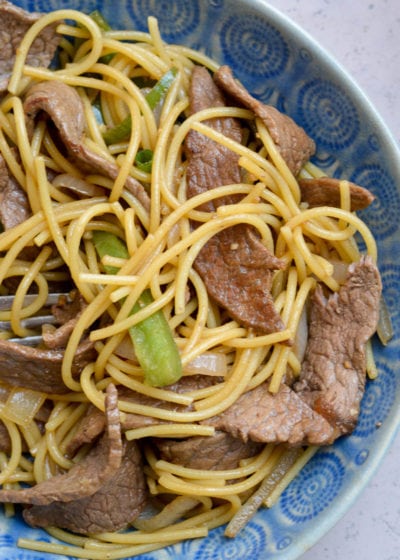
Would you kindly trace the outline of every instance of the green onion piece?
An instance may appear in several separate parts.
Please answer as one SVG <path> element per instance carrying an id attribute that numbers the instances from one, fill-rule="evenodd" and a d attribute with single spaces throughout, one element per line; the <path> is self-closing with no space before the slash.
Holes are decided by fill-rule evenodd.
<path id="1" fill-rule="evenodd" d="M 108 145 L 120 142 L 124 140 L 128 137 L 131 132 L 132 124 L 131 115 L 129 115 L 123 120 L 119 124 L 103 133 L 103 138 L 106 144 Z"/>
<path id="2" fill-rule="evenodd" d="M 182 374 L 182 365 L 178 349 L 171 330 L 163 313 L 160 309 L 139 323 L 130 328 L 129 332 L 134 348 L 137 359 L 143 370 L 145 383 L 155 387 L 160 387 L 172 384 L 179 380 Z M 94 244 L 100 259 L 107 255 L 119 258 L 128 258 L 129 256 L 125 243 L 115 235 L 104 231 L 93 231 L 93 238 Z M 150 290 L 146 289 L 132 309 L 131 314 L 136 313 L 145 306 L 151 304 L 153 300 Z M 109 274 L 115 274 L 119 270 L 115 267 L 105 266 L 105 271 Z"/>
<path id="3" fill-rule="evenodd" d="M 174 80 L 177 73 L 177 69 L 173 67 L 164 74 L 148 93 L 146 96 L 146 99 L 151 109 L 154 110 L 155 108 L 165 97 Z"/>
<path id="4" fill-rule="evenodd" d="M 93 10 L 89 15 L 89 16 L 98 26 L 101 30 L 106 31 L 110 31 L 112 28 L 103 15 L 99 10 Z"/>
<path id="5" fill-rule="evenodd" d="M 172 68 L 167 71 L 146 95 L 146 99 L 149 105 L 152 110 L 163 100 L 177 73 L 177 68 Z M 106 144 L 108 145 L 122 141 L 127 138 L 131 131 L 132 124 L 130 114 L 126 118 L 117 125 L 103 134 L 103 138 Z"/>
<path id="6" fill-rule="evenodd" d="M 141 150 L 136 154 L 135 161 L 135 162 L 139 170 L 149 173 L 150 173 L 152 169 L 153 154 L 152 150 L 146 149 L 142 150 Z"/>

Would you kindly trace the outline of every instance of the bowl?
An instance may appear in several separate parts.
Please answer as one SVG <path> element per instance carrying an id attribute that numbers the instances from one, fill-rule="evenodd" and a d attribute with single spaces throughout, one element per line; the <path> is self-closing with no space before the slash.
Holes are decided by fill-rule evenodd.
<path id="1" fill-rule="evenodd" d="M 340 439 L 332 446 L 321 448 L 290 485 L 273 508 L 260 510 L 238 537 L 231 539 L 224 538 L 223 528 L 214 529 L 205 539 L 186 542 L 138 557 L 144 560 L 220 560 L 228 558 L 290 560 L 298 558 L 338 521 L 361 492 L 385 454 L 400 423 L 400 385 L 396 373 L 399 351 L 400 311 L 397 303 L 400 295 L 400 265 L 392 259 L 400 243 L 400 155 L 390 134 L 372 106 L 351 79 L 311 38 L 278 12 L 260 0 L 89 0 L 17 0 L 16 4 L 30 11 L 46 11 L 67 7 L 89 12 L 98 8 L 113 27 L 147 30 L 147 15 L 158 17 L 162 37 L 168 42 L 188 45 L 201 50 L 221 63 L 229 64 L 236 75 L 255 96 L 289 114 L 317 143 L 317 154 L 312 160 L 329 175 L 346 178 L 370 189 L 376 196 L 376 201 L 361 213 L 377 240 L 384 295 L 392 319 L 395 335 L 387 347 L 375 343 L 374 348 L 379 374 L 376 380 L 367 383 L 358 424 L 352 435 Z M 16 543 L 19 536 L 49 540 L 47 533 L 29 528 L 20 519 L 1 516 L 0 521 L 0 560 L 37 560 L 49 557 L 41 553 L 18 549 Z"/>

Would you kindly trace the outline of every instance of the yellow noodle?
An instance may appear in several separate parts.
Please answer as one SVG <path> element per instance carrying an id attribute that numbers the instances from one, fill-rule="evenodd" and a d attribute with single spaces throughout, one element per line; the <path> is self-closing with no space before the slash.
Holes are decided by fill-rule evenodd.
<path id="1" fill-rule="evenodd" d="M 2 422 L 7 430 L 9 437 L 11 441 L 11 453 L 6 465 L 2 469 L 0 473 L 0 484 L 7 482 L 9 477 L 13 475 L 17 469 L 21 459 L 22 447 L 20 434 L 16 424 L 2 417 Z"/>
<path id="2" fill-rule="evenodd" d="M 27 336 L 30 334 L 28 329 L 24 328 L 21 324 L 21 319 L 23 316 L 22 311 L 24 298 L 27 293 L 29 288 L 34 280 L 37 280 L 37 277 L 44 263 L 50 255 L 53 250 L 49 247 L 42 248 L 42 250 L 25 274 L 19 285 L 14 298 L 10 317 L 11 327 L 14 333 L 19 336 Z"/>
<path id="3" fill-rule="evenodd" d="M 264 122 L 260 119 L 256 117 L 256 123 L 259 136 L 267 150 L 267 151 L 278 171 L 290 190 L 297 205 L 300 201 L 300 190 L 298 184 L 281 155 L 277 147 L 272 140 L 272 139 Z"/>
<path id="4" fill-rule="evenodd" d="M 239 479 L 254 473 L 268 460 L 272 452 L 273 444 L 265 447 L 261 453 L 250 459 L 246 465 L 227 470 L 216 470 L 212 472 L 213 479 L 225 479 L 223 480 Z M 185 479 L 193 479 L 200 480 L 202 479 L 209 480 L 210 476 L 210 472 L 206 470 L 196 469 L 184 467 L 178 464 L 171 463 L 163 460 L 158 460 L 154 465 L 154 470 L 170 473 Z"/>
<path id="5" fill-rule="evenodd" d="M 125 432 L 125 436 L 127 440 L 139 439 L 147 437 L 165 437 L 182 438 L 198 436 L 214 436 L 214 427 L 192 424 L 186 424 L 182 423 L 180 424 L 157 425 L 138 428 L 130 429 Z"/>

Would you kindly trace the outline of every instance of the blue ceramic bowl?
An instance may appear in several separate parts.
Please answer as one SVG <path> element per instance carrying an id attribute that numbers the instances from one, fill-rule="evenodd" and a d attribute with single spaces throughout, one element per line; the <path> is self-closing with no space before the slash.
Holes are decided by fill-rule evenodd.
<path id="1" fill-rule="evenodd" d="M 378 240 L 380 269 L 383 277 L 384 295 L 392 316 L 395 337 L 386 349 L 377 343 L 375 350 L 379 374 L 378 379 L 367 384 L 359 423 L 353 434 L 319 451 L 284 493 L 275 508 L 260 511 L 242 533 L 232 541 L 223 537 L 223 527 L 212 531 L 208 538 L 185 543 L 141 556 L 141 560 L 223 560 L 237 558 L 244 560 L 294 560 L 318 540 L 346 511 L 372 475 L 390 444 L 400 422 L 400 383 L 396 372 L 399 356 L 400 309 L 397 302 L 400 296 L 400 264 L 393 261 L 400 242 L 400 155 L 393 140 L 374 110 L 356 86 L 316 43 L 294 25 L 260 0 L 14 0 L 17 4 L 28 10 L 43 11 L 60 8 L 73 8 L 88 12 L 98 7 L 114 27 L 146 29 L 147 15 L 156 15 L 163 37 L 167 42 L 182 43 L 202 50 L 222 63 L 229 64 L 238 78 L 258 97 L 291 115 L 316 141 L 318 148 L 316 163 L 329 174 L 349 179 L 370 189 L 376 196 L 376 200 L 362 215 Z M 4 519 L 0 519 L 0 560 L 48 560 L 48 555 L 17 549 L 16 542 L 19 536 L 48 539 L 47 533 L 30 529 L 18 519 Z"/>

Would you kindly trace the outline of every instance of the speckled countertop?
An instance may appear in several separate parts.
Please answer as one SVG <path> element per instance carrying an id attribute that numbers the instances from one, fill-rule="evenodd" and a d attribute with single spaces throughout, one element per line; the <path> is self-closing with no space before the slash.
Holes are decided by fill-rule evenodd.
<path id="1" fill-rule="evenodd" d="M 349 73 L 369 98 L 385 122 L 395 139 L 400 144 L 400 0 L 270 0 L 269 4 L 281 11 L 316 39 Z M 400 436 L 399 432 L 376 474 L 351 509 L 322 540 L 302 556 L 302 560 L 400 560 Z"/>

